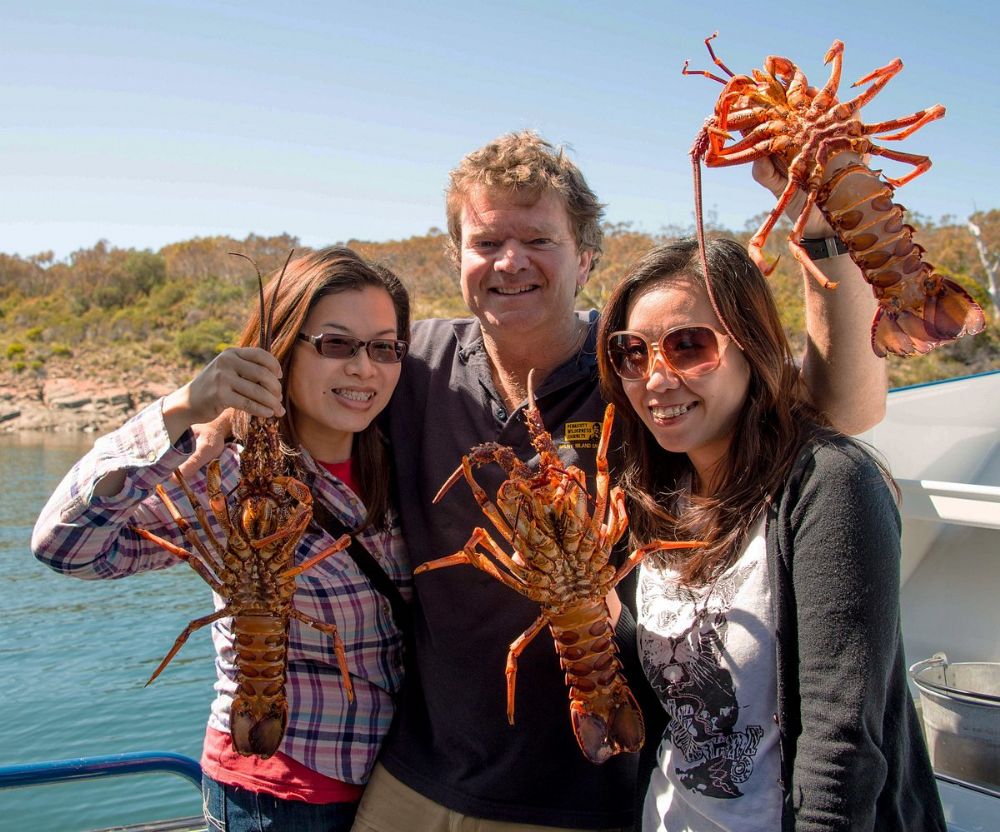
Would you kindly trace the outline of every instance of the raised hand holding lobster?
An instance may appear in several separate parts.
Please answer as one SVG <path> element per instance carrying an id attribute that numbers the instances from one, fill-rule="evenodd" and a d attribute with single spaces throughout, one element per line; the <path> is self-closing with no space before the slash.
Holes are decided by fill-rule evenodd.
<path id="1" fill-rule="evenodd" d="M 787 244 L 794 257 L 823 287 L 835 287 L 817 267 L 799 241 L 818 231 L 812 215 L 821 212 L 871 286 L 879 305 L 871 326 L 871 344 L 876 355 L 925 353 L 942 343 L 983 330 L 983 312 L 960 285 L 936 272 L 922 257 L 923 249 L 912 241 L 914 229 L 903 222 L 904 209 L 892 201 L 893 190 L 930 169 L 929 158 L 884 148 L 871 137 L 900 141 L 946 112 L 940 104 L 890 121 L 865 125 L 857 114 L 903 68 L 899 58 L 861 78 L 854 86 L 869 85 L 859 95 L 843 103 L 837 100 L 844 44 L 835 40 L 824 60 L 832 69 L 823 89 L 811 87 L 802 71 L 786 57 L 767 56 L 763 71 L 754 70 L 752 77 L 735 75 L 715 54 L 711 44 L 717 33 L 704 41 L 715 64 L 729 77 L 728 81 L 709 71 L 689 69 L 686 61 L 682 73 L 702 75 L 725 85 L 712 116 L 705 122 L 692 147 L 699 237 L 703 239 L 699 163 L 702 159 L 709 167 L 734 165 L 770 157 L 789 174 L 777 204 L 747 246 L 753 259 L 766 275 L 773 267 L 763 257 L 762 248 L 774 225 L 800 192 L 806 197 Z M 899 179 L 883 178 L 856 157 L 871 154 L 912 165 L 913 169 Z M 742 136 L 734 141 L 729 131 L 736 131 Z"/>

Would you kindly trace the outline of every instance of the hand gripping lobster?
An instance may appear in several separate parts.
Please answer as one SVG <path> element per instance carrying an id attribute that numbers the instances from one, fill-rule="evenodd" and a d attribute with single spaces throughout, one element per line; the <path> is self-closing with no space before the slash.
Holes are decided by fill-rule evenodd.
<path id="1" fill-rule="evenodd" d="M 226 541 L 217 540 L 203 505 L 179 471 L 173 477 L 191 504 L 202 531 L 198 533 L 160 485 L 156 493 L 194 551 L 188 551 L 142 528 L 133 531 L 187 562 L 223 600 L 223 606 L 214 613 L 190 622 L 146 683 L 150 683 L 163 671 L 194 630 L 231 615 L 238 685 L 230 711 L 230 728 L 234 747 L 243 756 L 256 755 L 266 760 L 278 749 L 287 727 L 288 709 L 285 691 L 289 621 L 293 618 L 329 635 L 349 699 L 354 699 L 344 646 L 335 624 L 318 621 L 298 611 L 292 604 L 296 577 L 349 545 L 350 537 L 345 534 L 330 547 L 298 564 L 294 563 L 297 546 L 312 517 L 312 496 L 306 484 L 286 474 L 277 419 L 250 416 L 245 443 L 240 460 L 240 482 L 228 497 L 222 491 L 219 461 L 214 459 L 206 469 L 206 485 L 210 510 L 225 532 Z M 258 269 L 261 316 L 260 348 L 269 349 L 271 341 L 271 319 L 265 327 L 263 283 Z M 283 269 L 273 296 L 277 296 Z"/>
<path id="2" fill-rule="evenodd" d="M 694 170 L 697 227 L 704 257 L 699 160 L 711 167 L 738 165 L 769 155 L 788 175 L 788 183 L 778 202 L 748 245 L 750 255 L 765 275 L 773 269 L 762 254 L 765 241 L 798 190 L 805 193 L 806 201 L 789 237 L 788 246 L 796 260 L 822 285 L 834 289 L 798 242 L 814 207 L 821 211 L 872 288 L 879 305 L 871 327 L 871 344 L 876 355 L 926 353 L 945 342 L 982 331 L 985 322 L 982 310 L 958 283 L 940 274 L 923 259 L 923 249 L 912 240 L 914 229 L 903 222 L 904 208 L 893 202 L 893 191 L 930 169 L 930 158 L 881 147 L 870 138 L 881 134 L 882 141 L 899 141 L 946 113 L 941 104 L 892 120 L 865 125 L 857 114 L 903 67 L 898 58 L 857 81 L 853 86 L 871 85 L 850 101 L 839 102 L 836 96 L 840 82 L 844 44 L 836 39 L 824 58 L 832 71 L 822 90 L 811 87 L 802 71 L 786 57 L 768 56 L 762 71 L 754 69 L 752 77 L 734 74 L 715 54 L 711 44 L 716 32 L 704 41 L 715 64 L 730 77 L 728 81 L 708 71 L 681 69 L 684 75 L 702 75 L 725 85 L 713 112 L 699 133 L 691 152 Z M 881 178 L 880 172 L 845 157 L 832 166 L 830 162 L 843 153 L 875 155 L 914 166 L 901 179 Z M 738 131 L 742 137 L 731 142 L 730 130 Z"/>
<path id="3" fill-rule="evenodd" d="M 657 541 L 637 549 L 617 569 L 609 563 L 612 549 L 628 527 L 624 497 L 619 487 L 610 488 L 607 454 L 613 419 L 613 406 L 606 407 L 596 459 L 596 499 L 592 516 L 584 471 L 562 462 L 530 392 L 533 379 L 529 375 L 529 404 L 524 414 L 534 447 L 540 456 L 537 471 L 518 459 L 512 448 L 490 442 L 473 448 L 436 496 L 435 504 L 463 475 L 485 515 L 517 554 L 510 557 L 484 528 L 476 528 L 460 552 L 420 565 L 413 574 L 461 564 L 472 565 L 524 596 L 541 604 L 541 615 L 510 645 L 506 664 L 508 721 L 513 725 L 518 658 L 547 624 L 552 634 L 569 690 L 572 728 L 581 751 L 593 763 L 603 763 L 617 753 L 639 751 L 645 738 L 643 717 L 621 671 L 606 595 L 649 553 L 664 549 L 689 548 L 699 543 Z M 493 502 L 473 477 L 473 466 L 496 463 L 508 473 Z"/>

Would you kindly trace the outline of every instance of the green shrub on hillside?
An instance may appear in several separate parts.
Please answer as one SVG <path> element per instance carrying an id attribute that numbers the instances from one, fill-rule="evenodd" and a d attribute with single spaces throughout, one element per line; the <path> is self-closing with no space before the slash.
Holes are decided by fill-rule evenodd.
<path id="1" fill-rule="evenodd" d="M 179 353 L 193 364 L 205 364 L 218 354 L 220 343 L 224 348 L 235 340 L 236 333 L 218 320 L 210 320 L 201 321 L 178 333 L 175 339 L 175 344 Z"/>

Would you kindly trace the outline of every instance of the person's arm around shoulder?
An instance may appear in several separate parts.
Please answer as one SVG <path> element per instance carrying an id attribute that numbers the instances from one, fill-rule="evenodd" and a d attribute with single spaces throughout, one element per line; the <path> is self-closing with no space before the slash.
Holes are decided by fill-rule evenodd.
<path id="1" fill-rule="evenodd" d="M 815 264 L 828 280 L 838 284 L 834 289 L 824 288 L 803 269 L 807 339 L 802 365 L 803 379 L 813 403 L 839 431 L 851 435 L 858 434 L 878 424 L 884 416 L 888 383 L 885 361 L 875 355 L 871 347 L 871 326 L 877 307 L 871 286 L 866 282 L 861 271 L 847 253 L 817 260 Z M 783 192 L 787 179 L 777 171 L 768 157 L 754 162 L 753 175 L 757 181 L 776 195 Z M 836 235 L 818 208 L 813 208 L 802 236 L 812 239 L 826 239 Z M 804 194 L 797 194 L 787 213 L 793 220 L 797 218 L 805 201 Z M 860 158 L 846 152 L 835 160 L 842 163 Z"/>
<path id="2" fill-rule="evenodd" d="M 791 786 L 797 830 L 873 829 L 877 802 L 889 768 L 882 750 L 888 680 L 899 649 L 899 583 L 900 527 L 893 496 L 876 463 L 851 440 L 838 439 L 816 448 L 813 469 L 800 485 L 793 503 L 782 518 L 790 525 L 792 576 L 798 645 L 801 733 L 797 740 Z"/>

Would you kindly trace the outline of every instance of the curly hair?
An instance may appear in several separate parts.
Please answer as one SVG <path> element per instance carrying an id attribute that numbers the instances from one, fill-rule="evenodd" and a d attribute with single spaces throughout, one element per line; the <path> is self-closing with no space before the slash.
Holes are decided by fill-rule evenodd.
<path id="1" fill-rule="evenodd" d="M 564 147 L 555 147 L 530 129 L 501 136 L 465 156 L 451 173 L 446 195 L 449 253 L 456 264 L 460 261 L 461 239 L 461 216 L 465 200 L 474 189 L 479 187 L 511 194 L 523 199 L 525 205 L 532 205 L 548 190 L 556 192 L 563 200 L 579 251 L 593 251 L 591 270 L 595 267 L 602 253 L 603 232 L 601 228 L 604 207 L 587 184 L 581 172 L 568 157 Z"/>

